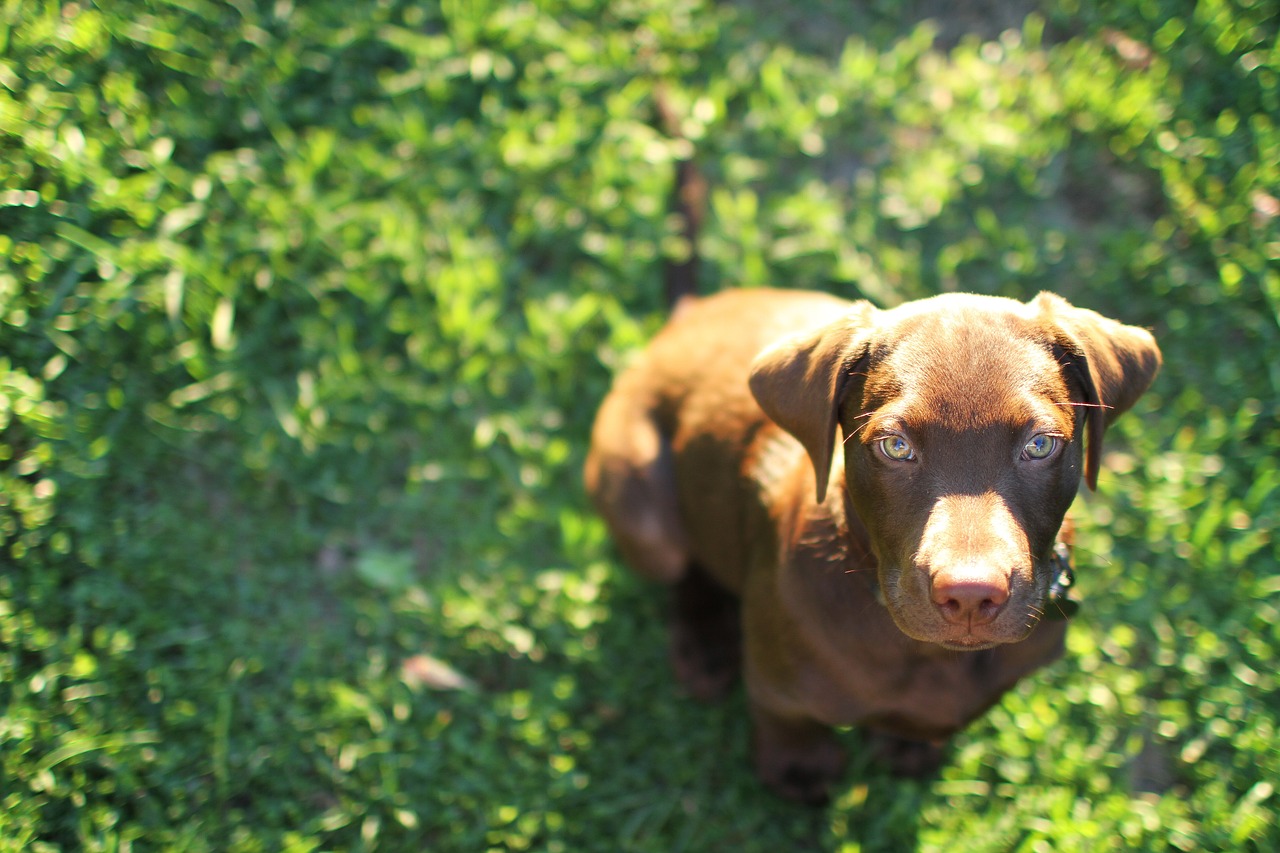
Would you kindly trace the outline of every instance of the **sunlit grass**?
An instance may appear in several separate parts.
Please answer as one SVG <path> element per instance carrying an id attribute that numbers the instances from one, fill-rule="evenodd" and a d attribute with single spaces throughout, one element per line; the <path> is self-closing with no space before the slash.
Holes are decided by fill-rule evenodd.
<path id="1" fill-rule="evenodd" d="M 9 4 L 0 17 L 0 623 L 0 850 L 970 850 L 1271 850 L 1280 845 L 1275 815 L 1278 744 L 1280 445 L 1280 274 L 1280 63 L 1266 3 L 1063 3 L 1010 29 L 956 16 L 922 23 L 896 3 L 811 3 L 802 15 L 754 3 L 366 3 L 131 3 Z M 712 188 L 703 248 L 706 289 L 767 284 L 816 287 L 885 304 L 956 288 L 1028 298 L 1041 288 L 1156 332 L 1167 364 L 1153 391 L 1110 432 L 1100 491 L 1077 502 L 1083 616 L 1071 628 L 1068 656 L 1014 691 L 960 738 L 936 781 L 894 781 L 857 750 L 846 784 L 828 811 L 806 811 L 765 794 L 749 772 L 744 699 L 705 708 L 680 695 L 667 669 L 661 593 L 624 572 L 578 485 L 590 419 L 609 379 L 662 322 L 660 258 L 680 248 L 666 213 L 673 158 L 688 150 L 652 126 L 652 93 L 664 81 Z"/>

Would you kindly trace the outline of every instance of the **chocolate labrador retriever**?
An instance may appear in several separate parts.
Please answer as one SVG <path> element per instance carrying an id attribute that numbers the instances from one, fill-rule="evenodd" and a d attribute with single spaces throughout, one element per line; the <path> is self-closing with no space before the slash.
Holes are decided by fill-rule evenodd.
<path id="1" fill-rule="evenodd" d="M 935 765 L 945 740 L 999 699 L 1017 680 L 1061 654 L 1066 623 L 1045 618 L 1069 572 L 1060 531 L 1081 479 L 1096 488 L 1104 429 L 1145 392 L 1161 365 L 1153 336 L 1044 293 L 1028 302 L 968 294 L 942 295 L 886 310 L 809 291 L 741 290 L 682 302 L 667 326 L 617 381 L 598 412 L 585 474 L 588 490 L 626 561 L 641 575 L 674 586 L 673 654 L 677 675 L 690 692 L 705 699 L 722 694 L 742 671 L 753 719 L 753 763 L 763 782 L 785 797 L 821 803 L 844 768 L 844 754 L 829 727 L 856 724 L 872 731 L 897 768 L 909 772 Z"/>

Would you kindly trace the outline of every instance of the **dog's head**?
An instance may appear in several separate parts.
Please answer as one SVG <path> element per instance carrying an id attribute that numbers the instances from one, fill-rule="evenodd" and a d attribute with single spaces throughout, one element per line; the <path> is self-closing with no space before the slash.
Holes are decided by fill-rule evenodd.
<path id="1" fill-rule="evenodd" d="M 768 416 L 802 443 L 815 468 L 818 502 L 826 498 L 838 427 L 843 436 L 844 481 L 850 503 L 871 536 L 882 594 L 895 622 L 909 637 L 954 648 L 977 649 L 1024 639 L 1044 612 L 1056 536 L 1082 479 L 1096 489 L 1103 431 L 1147 390 L 1160 366 L 1160 353 L 1151 335 L 1044 293 L 1025 304 L 1002 298 L 954 293 L 882 311 L 864 302 L 832 323 L 779 342 L 760 354 L 751 368 L 751 390 Z"/>

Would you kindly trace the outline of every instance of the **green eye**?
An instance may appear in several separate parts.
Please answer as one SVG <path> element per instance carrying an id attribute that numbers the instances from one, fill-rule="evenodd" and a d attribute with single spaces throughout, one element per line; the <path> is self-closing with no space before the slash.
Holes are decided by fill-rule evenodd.
<path id="1" fill-rule="evenodd" d="M 1024 447 L 1024 454 L 1027 459 L 1044 459 L 1052 455 L 1058 445 L 1058 439 L 1054 436 L 1043 434 L 1039 434 L 1030 439 Z"/>
<path id="2" fill-rule="evenodd" d="M 908 461 L 914 459 L 915 455 L 913 447 L 904 437 L 894 435 L 883 439 L 879 443 L 880 448 L 886 457 L 895 461 Z"/>

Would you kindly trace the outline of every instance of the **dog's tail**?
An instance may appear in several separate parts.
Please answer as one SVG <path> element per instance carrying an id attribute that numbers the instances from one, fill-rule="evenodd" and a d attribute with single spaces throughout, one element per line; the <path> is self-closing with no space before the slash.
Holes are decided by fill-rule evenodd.
<path id="1" fill-rule="evenodd" d="M 676 159 L 675 181 L 669 207 L 670 212 L 679 219 L 679 229 L 685 245 L 682 258 L 666 257 L 664 263 L 665 296 L 668 309 L 674 312 L 681 301 L 697 295 L 700 260 L 698 249 L 698 239 L 705 211 L 707 187 L 706 181 L 695 165 L 691 147 L 688 153 Z M 683 139 L 679 117 L 671 107 L 665 88 L 660 87 L 655 90 L 655 106 L 659 128 L 673 139 Z"/>

